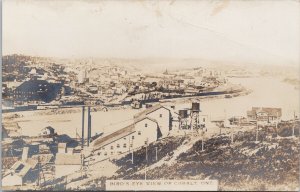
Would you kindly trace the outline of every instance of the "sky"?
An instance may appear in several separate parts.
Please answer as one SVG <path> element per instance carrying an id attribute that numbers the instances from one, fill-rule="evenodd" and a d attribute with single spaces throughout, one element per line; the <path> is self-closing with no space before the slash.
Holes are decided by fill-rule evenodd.
<path id="1" fill-rule="evenodd" d="M 84 0 L 3 0 L 3 55 L 16 53 L 37 56 L 73 58 L 88 57 L 111 58 L 195 58 L 211 60 L 247 62 L 271 64 L 289 64 L 298 65 L 300 61 L 300 1 L 266 0 L 257 1 L 227 0 L 220 1 L 208 0 L 199 1 L 195 0 L 164 0 L 160 1 L 130 0 L 115 0 L 106 1 Z"/>

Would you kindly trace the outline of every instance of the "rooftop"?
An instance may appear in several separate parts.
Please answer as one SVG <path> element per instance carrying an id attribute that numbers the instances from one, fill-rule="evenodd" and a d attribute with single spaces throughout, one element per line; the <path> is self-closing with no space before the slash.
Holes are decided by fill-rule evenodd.
<path id="1" fill-rule="evenodd" d="M 135 132 L 135 123 L 139 122 L 145 119 L 148 119 L 156 123 L 157 123 L 157 121 L 151 118 L 147 117 L 144 117 L 137 120 L 132 124 L 113 133 L 103 137 L 101 137 L 95 140 L 93 145 L 94 149 L 95 150 L 102 146 L 104 146 L 115 141 L 124 137 L 134 132 Z"/>
<path id="2" fill-rule="evenodd" d="M 250 116 L 254 116 L 259 112 L 264 112 L 268 113 L 269 116 L 276 116 L 281 117 L 282 115 L 282 109 L 280 108 L 276 108 L 260 107 L 252 107 L 252 110 L 248 111 L 247 110 L 247 115 Z"/>
<path id="3" fill-rule="evenodd" d="M 73 154 L 61 153 L 57 153 L 56 156 L 55 164 L 58 165 L 81 165 L 81 154 Z"/>
<path id="4" fill-rule="evenodd" d="M 161 108 L 163 108 L 169 111 L 170 111 L 169 109 L 159 104 L 152 107 L 148 108 L 147 109 L 142 111 L 134 116 L 134 118 L 138 120 L 142 119 L 148 115 L 148 114 L 153 112 Z"/>

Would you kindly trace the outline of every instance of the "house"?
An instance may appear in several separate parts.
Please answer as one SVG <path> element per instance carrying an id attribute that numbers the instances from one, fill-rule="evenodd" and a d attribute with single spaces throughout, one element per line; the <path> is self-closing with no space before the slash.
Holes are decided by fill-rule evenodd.
<path id="1" fill-rule="evenodd" d="M 46 127 L 42 129 L 41 128 L 40 135 L 41 136 L 53 136 L 55 133 L 55 129 L 49 126 Z"/>
<path id="2" fill-rule="evenodd" d="M 38 172 L 36 166 L 37 168 L 38 161 L 33 159 L 28 159 L 24 161 L 23 160 L 15 162 L 13 165 L 9 170 L 9 171 L 4 174 L 2 180 L 2 186 L 20 186 L 26 183 L 30 183 L 35 182 L 38 176 Z"/>
<path id="3" fill-rule="evenodd" d="M 144 117 L 138 120 L 137 120 L 132 124 L 109 135 L 99 138 L 94 141 L 92 146 L 93 150 L 92 150 L 98 160 L 108 159 L 109 158 L 113 158 L 116 156 L 129 152 L 153 142 L 154 142 L 160 137 L 161 133 L 159 126 L 157 121 L 149 117 Z"/>
<path id="4" fill-rule="evenodd" d="M 267 122 L 267 124 L 271 123 L 272 124 L 277 122 L 281 120 L 282 113 L 282 109 L 280 108 L 274 108 L 256 107 L 252 107 L 252 110 L 248 111 L 247 110 L 247 115 L 248 121 L 257 121 L 261 123 L 266 124 Z"/>
<path id="5" fill-rule="evenodd" d="M 131 107 L 135 109 L 138 109 L 142 107 L 142 105 L 140 101 L 134 101 L 131 103 Z"/>
<path id="6" fill-rule="evenodd" d="M 67 153 L 67 143 L 58 143 L 58 153 Z"/>
<path id="7" fill-rule="evenodd" d="M 50 83 L 44 80 L 30 80 L 24 82 L 16 88 L 13 92 L 14 99 L 17 101 L 39 101 L 50 102 L 56 98 L 60 91 L 62 87 L 62 83 Z"/>
<path id="8" fill-rule="evenodd" d="M 39 147 L 39 154 L 47 154 L 51 153 L 51 150 L 49 146 L 45 144 L 40 144 Z"/>
<path id="9" fill-rule="evenodd" d="M 62 153 L 58 153 L 56 154 L 55 163 L 55 177 L 58 178 L 75 172 L 80 170 L 82 166 L 82 159 L 81 154 L 74 154 Z"/>
<path id="10" fill-rule="evenodd" d="M 161 105 L 155 105 L 155 106 L 148 108 L 145 110 L 139 113 L 134 116 L 135 121 L 139 121 L 141 119 L 145 117 L 148 117 L 157 121 L 160 131 L 161 129 L 162 137 L 163 137 L 167 136 L 172 127 L 171 114 L 170 109 L 167 108 Z"/>

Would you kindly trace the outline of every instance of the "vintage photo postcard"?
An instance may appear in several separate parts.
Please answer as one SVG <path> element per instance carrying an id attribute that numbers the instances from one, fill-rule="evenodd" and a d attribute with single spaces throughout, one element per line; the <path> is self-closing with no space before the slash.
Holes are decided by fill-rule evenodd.
<path id="1" fill-rule="evenodd" d="M 296 0 L 132 0 L 2 0 L 2 61 L 1 190 L 6 191 L 243 191 L 299 191 L 300 70 L 300 1 Z"/>

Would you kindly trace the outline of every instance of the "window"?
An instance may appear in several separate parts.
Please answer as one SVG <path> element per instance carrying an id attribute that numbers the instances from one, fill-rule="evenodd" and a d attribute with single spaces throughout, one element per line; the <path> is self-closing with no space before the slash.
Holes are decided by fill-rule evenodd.
<path id="1" fill-rule="evenodd" d="M 162 114 L 160 114 L 159 117 L 162 118 Z"/>
<path id="2" fill-rule="evenodd" d="M 148 126 L 146 122 L 145 125 L 146 128 Z"/>
<path id="3" fill-rule="evenodd" d="M 101 153 L 99 152 L 97 154 L 99 157 Z"/>
<path id="4" fill-rule="evenodd" d="M 117 144 L 117 148 L 120 148 L 120 144 Z"/>
<path id="5" fill-rule="evenodd" d="M 132 142 L 130 145 L 131 149 L 133 146 Z"/>
<path id="6" fill-rule="evenodd" d="M 128 146 L 125 144 L 123 144 L 123 148 L 126 148 Z"/>
<path id="7" fill-rule="evenodd" d="M 122 154 L 122 152 L 120 151 L 118 151 L 118 154 Z"/>
<path id="8" fill-rule="evenodd" d="M 113 150 L 113 146 L 111 146 L 111 150 Z"/>
<path id="9" fill-rule="evenodd" d="M 132 136 L 132 139 L 134 139 L 134 136 Z"/>
<path id="10" fill-rule="evenodd" d="M 205 122 L 205 118 L 203 118 L 203 122 Z"/>
<path id="11" fill-rule="evenodd" d="M 138 135 L 141 135 L 141 131 L 138 131 Z"/>
<path id="12" fill-rule="evenodd" d="M 105 152 L 104 155 L 107 156 L 107 152 Z"/>
<path id="13" fill-rule="evenodd" d="M 148 141 L 143 142 L 147 145 L 148 143 Z"/>
<path id="14" fill-rule="evenodd" d="M 113 153 L 115 152 L 111 152 L 111 155 L 115 154 Z"/>
<path id="15" fill-rule="evenodd" d="M 122 138 L 125 140 L 126 140 L 126 137 Z"/>
<path id="16" fill-rule="evenodd" d="M 26 166 L 22 164 L 21 164 L 17 167 L 16 172 L 17 173 L 18 173 Z"/>

